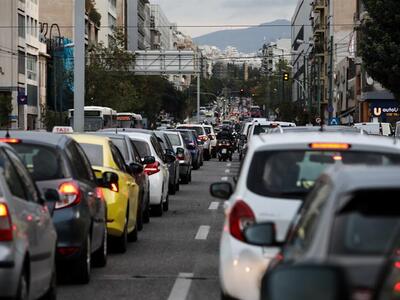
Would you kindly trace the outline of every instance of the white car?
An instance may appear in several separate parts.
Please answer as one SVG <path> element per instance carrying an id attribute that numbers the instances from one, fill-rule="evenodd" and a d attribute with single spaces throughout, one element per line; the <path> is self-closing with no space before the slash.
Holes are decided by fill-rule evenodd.
<path id="1" fill-rule="evenodd" d="M 211 187 L 211 194 L 216 197 L 229 200 L 225 202 L 225 221 L 220 242 L 219 275 L 222 294 L 222 299 L 236 298 L 246 300 L 259 300 L 261 279 L 269 263 L 277 254 L 279 249 L 259 246 L 248 243 L 245 237 L 246 227 L 254 223 L 272 222 L 276 224 L 276 234 L 278 242 L 284 242 L 288 228 L 299 209 L 306 194 L 313 186 L 315 181 L 323 170 L 328 166 L 336 164 L 370 164 L 383 165 L 391 163 L 384 155 L 399 154 L 400 144 L 394 144 L 392 139 L 351 133 L 312 132 L 309 133 L 261 134 L 253 137 L 249 145 L 247 154 L 244 160 L 235 191 L 228 182 L 215 183 Z"/>
<path id="2" fill-rule="evenodd" d="M 216 152 L 217 140 L 216 135 L 214 131 L 214 129 L 212 125 L 203 125 L 203 127 L 205 130 L 207 134 L 209 139 L 210 139 L 211 155 L 214 159 L 216 156 Z"/>
<path id="3" fill-rule="evenodd" d="M 126 134 L 133 142 L 142 156 L 153 156 L 156 162 L 150 165 L 145 165 L 145 172 L 149 175 L 150 191 L 150 202 L 152 213 L 158 216 L 162 215 L 163 211 L 167 211 L 169 206 L 168 189 L 169 180 L 168 159 L 167 155 L 163 151 L 156 137 L 152 131 L 139 132 L 121 131 L 120 134 Z"/>
<path id="4" fill-rule="evenodd" d="M 284 127 L 296 127 L 296 124 L 291 122 L 271 121 L 264 119 L 256 118 L 258 119 L 254 119 L 252 123 L 248 129 L 247 136 L 247 141 L 249 142 L 254 135 L 258 135 L 258 134 L 267 132 L 269 128 Z"/>
<path id="5" fill-rule="evenodd" d="M 176 126 L 177 129 L 184 129 L 195 130 L 197 134 L 198 142 L 203 144 L 203 145 L 204 153 L 203 151 L 204 160 L 209 160 L 211 157 L 211 141 L 206 132 L 204 125 L 198 124 L 184 124 Z"/>

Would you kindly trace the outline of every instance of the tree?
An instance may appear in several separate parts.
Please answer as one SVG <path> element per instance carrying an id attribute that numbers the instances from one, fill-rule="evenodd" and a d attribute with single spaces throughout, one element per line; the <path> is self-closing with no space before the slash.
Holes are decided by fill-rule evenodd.
<path id="1" fill-rule="evenodd" d="M 12 102 L 11 104 L 12 99 L 11 95 L 7 94 L 1 94 L 0 92 L 0 128 L 6 128 L 8 127 L 10 122 L 9 117 L 12 111 Z"/>
<path id="2" fill-rule="evenodd" d="M 369 75 L 395 94 L 396 98 L 400 100 L 400 33 L 399 29 L 400 25 L 400 6 L 398 0 L 364 0 L 365 7 L 368 12 L 368 16 L 361 26 L 361 33 L 360 48 L 365 68 Z"/>

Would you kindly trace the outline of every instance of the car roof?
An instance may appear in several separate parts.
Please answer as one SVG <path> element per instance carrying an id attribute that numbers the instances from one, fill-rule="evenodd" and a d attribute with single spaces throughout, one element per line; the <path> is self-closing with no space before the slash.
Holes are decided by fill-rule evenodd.
<path id="1" fill-rule="evenodd" d="M 280 127 L 284 133 L 285 132 L 314 132 L 321 131 L 321 127 L 319 126 L 299 126 L 295 127 Z M 338 131 L 342 132 L 342 131 L 358 133 L 365 132 L 360 129 L 355 127 L 346 126 L 342 126 L 338 125 L 340 126 L 323 126 L 323 131 L 334 132 Z M 279 129 L 274 132 L 279 132 Z"/>
<path id="2" fill-rule="evenodd" d="M 62 147 L 71 140 L 69 136 L 64 134 L 56 134 L 48 132 L 31 131 L 13 130 L 9 130 L 9 138 L 15 138 L 23 140 L 21 142 L 28 141 L 31 143 L 52 146 L 58 146 Z M 7 132 L 3 130 L 0 133 L 0 137 L 5 137 Z"/>
<path id="3" fill-rule="evenodd" d="M 204 125 L 200 124 L 181 124 L 176 126 L 177 128 L 180 127 L 201 127 Z"/>
<path id="4" fill-rule="evenodd" d="M 137 128 L 108 128 L 106 129 L 102 129 L 98 131 L 101 132 L 108 132 L 118 134 L 124 132 L 135 132 L 146 133 L 150 134 L 154 131 L 150 130 Z"/>
<path id="5" fill-rule="evenodd" d="M 71 134 L 72 139 L 73 138 L 79 143 L 95 144 L 102 145 L 107 144 L 110 140 L 110 138 L 106 136 L 97 135 L 87 134 L 81 134 L 77 133 L 79 134 Z"/>
<path id="6" fill-rule="evenodd" d="M 307 147 L 311 143 L 346 143 L 351 145 L 364 146 L 373 148 L 390 149 L 394 151 L 400 151 L 400 143 L 397 143 L 391 138 L 379 136 L 363 135 L 355 135 L 354 133 L 338 132 L 299 132 L 293 133 L 289 132 L 284 134 L 266 134 L 254 135 L 250 141 L 249 146 L 256 150 L 266 148 L 273 146 L 297 147 L 300 146 Z"/>
<path id="7" fill-rule="evenodd" d="M 107 137 L 111 139 L 126 139 L 126 135 L 122 134 L 118 134 L 109 132 L 103 132 L 98 131 L 94 132 L 91 132 L 87 134 L 94 135 L 103 136 Z"/>

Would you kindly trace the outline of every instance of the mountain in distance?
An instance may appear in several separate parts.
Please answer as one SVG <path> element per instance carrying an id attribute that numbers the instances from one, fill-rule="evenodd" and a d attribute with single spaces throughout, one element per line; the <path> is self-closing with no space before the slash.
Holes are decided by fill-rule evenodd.
<path id="1" fill-rule="evenodd" d="M 268 23 L 264 23 L 256 27 L 240 29 L 224 30 L 218 31 L 197 37 L 192 40 L 198 45 L 206 45 L 215 46 L 222 50 L 223 50 L 228 46 L 236 47 L 241 53 L 252 53 L 257 51 L 262 47 L 264 40 L 267 42 L 274 42 L 278 39 L 291 37 L 291 25 L 290 21 L 281 19 L 283 20 L 276 20 Z"/>

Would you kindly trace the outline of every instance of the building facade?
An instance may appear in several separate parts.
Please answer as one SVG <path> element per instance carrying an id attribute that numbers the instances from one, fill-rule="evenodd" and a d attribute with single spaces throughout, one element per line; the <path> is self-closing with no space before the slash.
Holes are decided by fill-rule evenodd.
<path id="1" fill-rule="evenodd" d="M 172 50 L 173 42 L 173 24 L 171 24 L 160 6 L 161 5 L 150 4 L 151 12 L 151 28 L 154 35 L 159 37 L 159 41 L 155 37 L 155 41 L 159 42 L 158 49 L 165 50 Z M 152 47 L 156 49 L 158 48 Z"/>
<path id="2" fill-rule="evenodd" d="M 46 45 L 40 42 L 39 37 L 40 30 L 39 17 L 39 0 L 8 0 L 2 2 L 2 8 L 0 11 L 0 23 L 1 27 L 0 32 L 0 94 L 11 97 L 12 109 L 10 117 L 10 125 L 12 128 L 29 129 L 34 129 L 41 128 L 41 108 L 40 104 L 46 102 L 46 90 L 43 85 L 43 80 L 46 76 Z"/>
<path id="3" fill-rule="evenodd" d="M 262 50 L 262 70 L 263 74 L 268 75 L 277 70 L 277 65 L 281 60 L 285 60 L 289 61 L 291 50 L 291 39 L 280 39 L 275 42 L 272 42 L 264 44 Z"/>
<path id="4" fill-rule="evenodd" d="M 150 49 L 150 9 L 148 0 L 127 0 L 127 38 L 128 50 L 133 51 Z"/>

